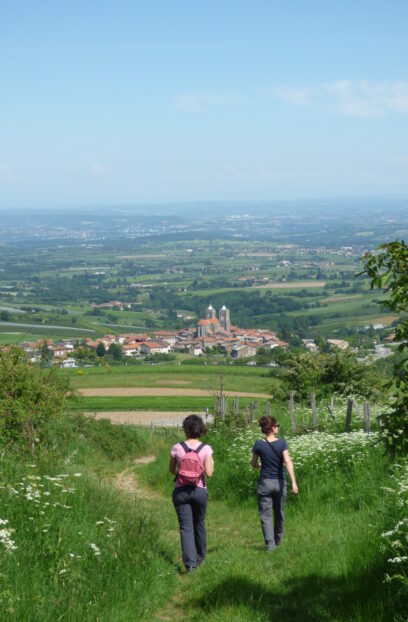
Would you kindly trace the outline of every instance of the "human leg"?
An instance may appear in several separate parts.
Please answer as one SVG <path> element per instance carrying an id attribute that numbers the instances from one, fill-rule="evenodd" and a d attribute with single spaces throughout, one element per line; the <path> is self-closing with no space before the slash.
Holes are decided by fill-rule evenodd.
<path id="1" fill-rule="evenodd" d="M 184 487 L 174 488 L 173 495 L 173 502 L 177 515 L 179 521 L 183 563 L 187 569 L 194 568 L 197 564 L 197 553 L 194 532 L 194 527 L 191 491 L 187 490 Z"/>
<path id="2" fill-rule="evenodd" d="M 258 510 L 263 534 L 265 542 L 265 546 L 267 550 L 273 550 L 275 547 L 275 541 L 272 523 L 272 496 L 271 483 L 273 480 L 264 479 L 259 481 L 257 490 L 258 496 Z"/>
<path id="3" fill-rule="evenodd" d="M 274 540 L 277 547 L 280 544 L 283 536 L 284 528 L 284 522 L 285 516 L 284 512 L 286 500 L 287 492 L 287 487 L 286 482 L 277 480 L 279 488 L 273 493 L 273 497 L 274 529 Z"/>
<path id="4" fill-rule="evenodd" d="M 194 535 L 197 557 L 197 563 L 200 564 L 204 560 L 206 553 L 206 537 L 205 518 L 208 499 L 208 491 L 204 488 L 197 487 L 194 492 L 193 496 L 192 509 L 193 513 Z"/>

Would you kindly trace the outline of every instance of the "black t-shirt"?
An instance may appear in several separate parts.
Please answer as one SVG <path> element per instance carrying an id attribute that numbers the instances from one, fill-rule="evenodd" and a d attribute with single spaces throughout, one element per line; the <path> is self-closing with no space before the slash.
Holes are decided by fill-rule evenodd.
<path id="1" fill-rule="evenodd" d="M 285 474 L 283 456 L 283 451 L 288 449 L 287 442 L 283 439 L 278 439 L 272 443 L 262 439 L 256 441 L 253 447 L 252 452 L 260 457 L 261 463 L 260 479 L 285 479 Z"/>

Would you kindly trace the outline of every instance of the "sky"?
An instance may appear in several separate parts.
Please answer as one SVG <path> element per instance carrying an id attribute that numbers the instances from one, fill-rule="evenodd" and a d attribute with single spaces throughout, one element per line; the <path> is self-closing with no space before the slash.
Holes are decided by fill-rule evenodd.
<path id="1" fill-rule="evenodd" d="M 0 208 L 67 207 L 191 201 L 260 201 L 328 197 L 408 197 L 408 3 L 404 0 L 379 1 L 293 0 L 286 2 L 271 0 L 208 0 L 204 2 L 159 0 L 18 1 L 2 0 L 0 7 Z"/>

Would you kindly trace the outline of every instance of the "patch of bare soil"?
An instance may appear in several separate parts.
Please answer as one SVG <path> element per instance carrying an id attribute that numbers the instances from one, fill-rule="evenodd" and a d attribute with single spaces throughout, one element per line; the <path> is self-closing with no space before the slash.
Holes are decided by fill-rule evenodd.
<path id="1" fill-rule="evenodd" d="M 144 411 L 113 411 L 85 412 L 84 415 L 99 419 L 109 419 L 113 424 L 142 425 L 149 425 L 151 422 L 156 423 L 181 423 L 184 418 L 189 414 L 189 411 Z"/>
<path id="2" fill-rule="evenodd" d="M 151 499 L 157 497 L 157 493 L 151 491 L 140 487 L 138 481 L 137 477 L 134 471 L 134 466 L 127 468 L 118 474 L 113 481 L 113 485 L 118 489 L 125 492 L 136 495 L 141 498 Z M 141 464 L 147 464 L 153 462 L 155 458 L 154 454 L 149 456 L 144 456 L 136 459 L 133 464 L 135 466 Z"/>
<path id="3" fill-rule="evenodd" d="M 147 397 L 161 396 L 165 397 L 176 396 L 180 396 L 193 397 L 198 396 L 209 397 L 209 392 L 201 389 L 179 388 L 168 388 L 160 387 L 156 388 L 148 387 L 117 387 L 111 388 L 105 387 L 103 388 L 84 388 L 79 390 L 79 395 L 90 397 L 100 397 L 104 396 L 119 397 L 130 397 L 134 396 Z M 243 397 L 265 398 L 268 399 L 272 396 L 267 394 L 248 392 L 225 391 L 226 397 L 232 397 L 236 395 Z"/>

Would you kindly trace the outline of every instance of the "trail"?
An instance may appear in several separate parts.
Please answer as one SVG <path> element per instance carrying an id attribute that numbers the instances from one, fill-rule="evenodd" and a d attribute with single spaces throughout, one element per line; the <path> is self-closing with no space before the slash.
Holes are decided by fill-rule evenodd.
<path id="1" fill-rule="evenodd" d="M 230 572 L 236 563 L 231 557 L 231 549 L 238 546 L 239 557 L 245 558 L 247 551 L 257 551 L 258 555 L 262 549 L 256 514 L 252 510 L 236 508 L 232 513 L 230 507 L 220 501 L 209 500 L 206 523 L 208 543 L 208 556 L 202 568 L 197 569 L 194 575 L 185 574 L 182 562 L 178 523 L 170 495 L 165 495 L 160 491 L 144 485 L 140 483 L 137 475 L 138 471 L 155 460 L 154 454 L 134 459 L 131 466 L 118 473 L 112 482 L 115 488 L 142 500 L 149 512 L 160 525 L 163 539 L 170 545 L 174 571 L 178 573 L 176 587 L 164 608 L 156 612 L 152 622 L 187 620 L 196 620 L 194 608 L 191 602 L 193 581 L 196 589 L 202 589 L 209 576 L 215 577 Z M 200 620 L 203 614 L 201 610 Z"/>
<path id="2" fill-rule="evenodd" d="M 377 562 L 381 559 L 377 539 L 373 537 L 374 522 L 384 515 L 384 497 L 374 498 L 371 504 L 350 504 L 337 495 L 335 489 L 327 498 L 327 487 L 316 488 L 316 496 L 297 498 L 288 504 L 283 544 L 271 554 L 265 554 L 255 499 L 231 505 L 219 499 L 213 499 L 211 494 L 212 482 L 209 482 L 209 499 L 206 522 L 208 550 L 204 564 L 192 574 L 185 574 L 182 563 L 178 523 L 170 493 L 143 483 L 137 476 L 156 459 L 150 454 L 137 459 L 114 477 L 111 483 L 125 494 L 140 500 L 144 510 L 160 526 L 160 538 L 164 553 L 170 563 L 169 572 L 174 574 L 175 579 L 166 604 L 149 618 L 149 622 L 176 621 L 200 622 L 207 620 L 214 622 L 263 622 L 282 619 L 288 622 L 322 621 L 359 622 L 366 620 L 377 622 L 387 619 L 383 604 L 387 588 L 383 586 L 384 568 Z M 167 465 L 162 456 L 159 463 L 166 469 Z M 384 483 L 388 482 L 387 474 L 381 471 Z M 360 492 L 356 489 L 355 498 L 360 500 Z M 159 452 L 169 450 L 161 444 Z M 384 525 L 380 525 L 376 528 L 379 534 Z M 367 565 L 367 559 L 373 559 L 372 565 Z M 376 486 L 379 475 L 378 470 L 375 475 Z M 324 496 L 317 495 L 320 488 Z"/>
<path id="3" fill-rule="evenodd" d="M 153 455 L 149 455 L 147 456 L 143 456 L 135 459 L 132 466 L 125 469 L 116 475 L 113 482 L 114 487 L 124 492 L 133 494 L 140 498 L 149 499 L 157 498 L 158 495 L 152 491 L 141 487 L 135 472 L 135 467 L 139 465 L 146 465 L 152 462 L 157 458 Z"/>

